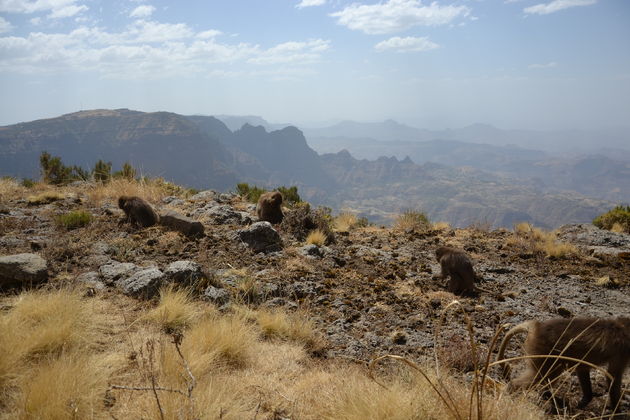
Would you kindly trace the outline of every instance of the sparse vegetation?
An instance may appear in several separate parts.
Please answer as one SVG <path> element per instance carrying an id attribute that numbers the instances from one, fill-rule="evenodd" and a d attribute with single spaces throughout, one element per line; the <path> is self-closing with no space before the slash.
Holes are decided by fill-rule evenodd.
<path id="1" fill-rule="evenodd" d="M 65 198 L 65 195 L 59 192 L 55 191 L 45 191 L 45 192 L 27 197 L 27 202 L 31 205 L 39 205 L 53 203 L 51 202 L 62 200 Z"/>
<path id="2" fill-rule="evenodd" d="M 554 258 L 563 258 L 572 255 L 577 254 L 578 250 L 575 246 L 569 243 L 558 241 L 554 232 L 547 232 L 541 229 L 533 227 L 531 224 L 524 222 L 515 224 L 514 230 L 515 237 L 509 240 L 508 244 L 517 246 L 527 250 Z"/>
<path id="3" fill-rule="evenodd" d="M 78 211 L 74 211 L 64 214 L 57 216 L 55 220 L 58 226 L 69 230 L 84 227 L 92 221 L 92 215 L 86 211 L 80 210 Z"/>
<path id="4" fill-rule="evenodd" d="M 394 228 L 400 230 L 411 230 L 422 231 L 427 229 L 431 226 L 428 218 L 424 212 L 417 210 L 407 209 L 397 216 L 394 222 Z"/>
<path id="5" fill-rule="evenodd" d="M 616 232 L 621 232 L 630 233 L 630 206 L 619 205 L 611 210 L 597 217 L 593 221 L 594 225 L 602 229 L 612 230 Z"/>
<path id="6" fill-rule="evenodd" d="M 269 191 L 266 189 L 255 186 L 256 185 L 251 186 L 247 183 L 239 183 L 236 187 L 236 191 L 240 196 L 253 203 L 257 203 L 260 197 L 264 193 Z M 283 204 L 291 207 L 298 203 L 302 202 L 298 192 L 297 186 L 285 187 L 286 186 L 281 186 L 275 189 L 281 193 L 283 197 Z"/>

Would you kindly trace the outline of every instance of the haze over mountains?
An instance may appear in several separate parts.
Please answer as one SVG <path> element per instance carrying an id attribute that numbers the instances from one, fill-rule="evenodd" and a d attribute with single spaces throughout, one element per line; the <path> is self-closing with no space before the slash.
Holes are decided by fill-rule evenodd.
<path id="1" fill-rule="evenodd" d="M 38 155 L 44 150 L 61 157 L 66 164 L 92 167 L 98 159 L 112 161 L 115 170 L 128 161 L 144 174 L 163 177 L 181 184 L 201 189 L 233 190 L 237 182 L 247 182 L 261 186 L 298 185 L 301 196 L 315 204 L 327 205 L 338 211 L 344 209 L 356 211 L 375 222 L 385 222 L 402 210 L 411 208 L 425 210 L 432 220 L 446 220 L 457 227 L 477 222 L 510 227 L 514 222 L 529 221 L 544 227 L 554 227 L 564 223 L 588 221 L 617 203 L 630 201 L 630 150 L 622 132 L 612 132 L 594 139 L 582 131 L 574 135 L 575 147 L 569 147 L 569 131 L 558 134 L 497 129 L 481 125 L 438 132 L 417 129 L 390 121 L 367 124 L 346 122 L 327 128 L 301 130 L 287 124 L 272 125 L 259 117 L 181 115 L 165 112 L 148 113 L 121 109 L 83 111 L 54 118 L 0 127 L 0 165 L 3 175 L 38 178 Z M 594 149 L 598 143 L 614 151 L 607 155 L 579 155 L 574 151 Z M 570 152 L 564 157 L 555 153 L 563 143 Z M 545 142 L 552 138 L 559 140 L 553 146 Z M 546 144 L 545 150 L 536 150 L 536 144 Z"/>

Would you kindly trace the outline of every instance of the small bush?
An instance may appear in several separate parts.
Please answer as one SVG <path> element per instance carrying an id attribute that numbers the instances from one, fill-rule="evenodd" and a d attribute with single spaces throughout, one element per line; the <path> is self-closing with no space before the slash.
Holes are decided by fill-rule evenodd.
<path id="1" fill-rule="evenodd" d="M 325 233 L 318 229 L 315 229 L 309 233 L 306 239 L 306 243 L 315 245 L 319 246 L 323 246 L 326 242 L 326 237 Z"/>
<path id="2" fill-rule="evenodd" d="M 260 197 L 264 193 L 268 190 L 254 186 L 250 186 L 246 183 L 238 183 L 236 189 L 237 193 L 248 201 L 253 203 L 257 203 Z"/>
<path id="3" fill-rule="evenodd" d="M 112 162 L 105 162 L 101 160 L 98 160 L 95 165 L 92 171 L 92 175 L 94 180 L 100 182 L 106 182 L 110 180 L 112 175 L 111 176 Z"/>
<path id="4" fill-rule="evenodd" d="M 416 230 L 420 231 L 428 229 L 430 227 L 430 223 L 428 218 L 424 212 L 410 209 L 406 210 L 395 219 L 394 226 L 397 229 L 406 231 L 409 230 Z"/>
<path id="5" fill-rule="evenodd" d="M 21 180 L 21 185 L 27 188 L 32 188 L 35 186 L 35 182 L 31 179 L 29 178 L 25 178 Z"/>
<path id="6" fill-rule="evenodd" d="M 289 206 L 292 206 L 298 203 L 302 202 L 297 190 L 298 190 L 297 186 L 285 187 L 286 186 L 281 186 L 276 189 L 282 194 L 284 202 Z"/>
<path id="7" fill-rule="evenodd" d="M 447 222 L 437 222 L 433 224 L 433 229 L 438 230 L 446 230 L 451 229 L 451 227 L 449 223 Z"/>
<path id="8" fill-rule="evenodd" d="M 285 216 L 281 225 L 281 229 L 295 237 L 299 241 L 305 241 L 310 232 L 316 229 L 320 230 L 326 237 L 325 242 L 327 245 L 335 242 L 335 237 L 331 228 L 332 222 L 331 209 L 326 207 L 319 207 L 315 210 L 311 210 L 310 204 L 306 202 L 296 203 L 294 208 L 289 211 L 285 212 Z"/>
<path id="9" fill-rule="evenodd" d="M 515 238 L 508 243 L 516 245 L 529 250 L 535 253 L 540 253 L 553 258 L 562 258 L 577 253 L 577 248 L 571 244 L 558 241 L 554 232 L 547 232 L 541 229 L 533 227 L 530 223 L 522 222 L 514 225 Z"/>
<path id="10" fill-rule="evenodd" d="M 65 228 L 69 230 L 79 228 L 85 226 L 90 223 L 92 219 L 92 215 L 89 213 L 81 210 L 79 211 L 75 211 L 61 215 L 57 216 L 55 220 L 57 225 L 61 227 Z"/>
<path id="11" fill-rule="evenodd" d="M 351 213 L 345 212 L 335 217 L 333 221 L 333 224 L 335 231 L 342 232 L 347 232 L 358 226 L 359 222 L 357 216 Z"/>
<path id="12" fill-rule="evenodd" d="M 133 168 L 131 164 L 127 162 L 126 161 L 123 165 L 123 166 L 121 171 L 116 171 L 112 176 L 115 178 L 123 178 L 131 181 L 135 179 L 137 175 L 137 172 L 135 168 Z"/>
<path id="13" fill-rule="evenodd" d="M 619 205 L 611 210 L 597 217 L 593 221 L 594 225 L 602 229 L 612 230 L 614 225 L 619 225 L 615 228 L 619 230 L 620 226 L 623 232 L 630 233 L 630 206 Z"/>

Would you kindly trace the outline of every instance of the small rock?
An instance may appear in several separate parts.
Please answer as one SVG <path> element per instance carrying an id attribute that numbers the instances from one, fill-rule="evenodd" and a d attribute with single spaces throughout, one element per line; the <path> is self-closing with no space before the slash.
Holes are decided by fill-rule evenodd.
<path id="1" fill-rule="evenodd" d="M 235 211 L 231 206 L 227 205 L 218 205 L 205 210 L 204 214 L 211 220 L 213 224 L 242 224 L 251 223 L 251 217 L 247 213 Z"/>
<path id="2" fill-rule="evenodd" d="M 237 194 L 233 193 L 223 193 L 221 194 L 220 194 L 217 200 L 218 202 L 223 203 L 228 203 L 238 196 Z"/>
<path id="3" fill-rule="evenodd" d="M 187 217 L 173 211 L 168 211 L 160 215 L 160 224 L 170 229 L 178 231 L 187 236 L 200 236 L 204 234 L 204 226 L 199 222 Z"/>
<path id="4" fill-rule="evenodd" d="M 208 286 L 203 294 L 203 298 L 219 306 L 223 305 L 229 302 L 230 297 L 230 293 L 225 289 L 219 288 L 212 286 Z"/>
<path id="5" fill-rule="evenodd" d="M 282 246 L 282 242 L 278 233 L 268 221 L 254 223 L 246 229 L 238 230 L 236 233 L 236 237 L 246 244 L 256 252 L 272 252 L 281 250 Z"/>
<path id="6" fill-rule="evenodd" d="M 558 307 L 557 312 L 559 315 L 565 318 L 568 318 L 572 316 L 572 312 L 568 309 L 563 307 Z"/>
<path id="7" fill-rule="evenodd" d="M 189 285 L 193 285 L 203 278 L 204 274 L 200 265 L 194 261 L 184 260 L 172 262 L 164 272 L 169 281 L 179 284 Z"/>
<path id="8" fill-rule="evenodd" d="M 120 288 L 124 294 L 135 297 L 146 298 L 151 298 L 156 294 L 163 282 L 165 277 L 164 273 L 156 268 L 150 268 L 137 272 L 130 277 L 117 280 L 115 285 Z"/>
<path id="9" fill-rule="evenodd" d="M 309 244 L 299 248 L 298 247 L 298 252 L 303 255 L 309 257 L 307 256 L 314 257 L 322 257 L 323 253 L 321 249 L 317 245 L 313 244 Z"/>
<path id="10" fill-rule="evenodd" d="M 0 257 L 0 288 L 17 286 L 29 283 L 40 283 L 48 279 L 47 265 L 47 261 L 38 255 L 29 253 L 18 254 Z"/>
<path id="11" fill-rule="evenodd" d="M 192 201 L 209 201 L 216 200 L 217 194 L 217 192 L 212 190 L 206 190 L 198 193 L 194 195 L 190 198 Z"/>

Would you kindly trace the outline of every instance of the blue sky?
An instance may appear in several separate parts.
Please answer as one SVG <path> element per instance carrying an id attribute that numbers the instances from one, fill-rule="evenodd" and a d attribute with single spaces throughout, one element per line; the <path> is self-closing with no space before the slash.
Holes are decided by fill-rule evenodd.
<path id="1" fill-rule="evenodd" d="M 340 120 L 379 121 L 391 118 L 420 128 L 456 128 L 475 123 L 489 123 L 502 128 L 554 129 L 630 126 L 630 0 L 466 0 L 444 1 L 396 0 L 189 0 L 183 1 L 127 0 L 0 0 L 0 125 L 60 115 L 82 109 L 105 108 L 129 108 L 144 111 L 164 110 L 185 114 L 259 115 L 270 121 L 312 126 Z"/>

